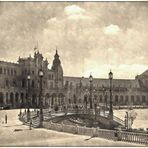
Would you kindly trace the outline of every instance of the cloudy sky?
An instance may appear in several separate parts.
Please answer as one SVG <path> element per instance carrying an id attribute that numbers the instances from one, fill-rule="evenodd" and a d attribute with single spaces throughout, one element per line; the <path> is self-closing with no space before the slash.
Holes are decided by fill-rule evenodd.
<path id="1" fill-rule="evenodd" d="M 16 62 L 19 56 L 26 57 L 34 52 L 34 47 L 38 44 L 38 49 L 49 62 L 49 67 L 51 66 L 54 54 L 57 46 L 64 71 L 64 75 L 75 76 L 83 76 L 87 77 L 91 74 L 95 77 L 107 78 L 109 70 L 112 69 L 115 78 L 133 78 L 138 74 L 140 74 L 148 68 L 148 59 L 147 61 L 148 53 L 148 2 L 0 2 L 0 60 L 4 60 Z"/>

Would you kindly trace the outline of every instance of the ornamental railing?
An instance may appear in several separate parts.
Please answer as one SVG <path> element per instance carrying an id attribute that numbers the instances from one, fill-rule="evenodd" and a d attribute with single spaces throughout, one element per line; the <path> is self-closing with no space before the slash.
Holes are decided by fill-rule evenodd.
<path id="1" fill-rule="evenodd" d="M 58 131 L 71 133 L 76 134 L 85 135 L 95 137 L 99 137 L 111 140 L 119 141 L 123 141 L 137 143 L 147 145 L 148 143 L 148 134 L 139 133 L 133 132 L 129 132 L 117 130 L 110 130 L 95 128 L 91 128 L 75 125 L 66 125 L 62 123 L 61 124 L 57 123 L 49 122 L 43 122 L 43 126 L 44 128 Z"/>

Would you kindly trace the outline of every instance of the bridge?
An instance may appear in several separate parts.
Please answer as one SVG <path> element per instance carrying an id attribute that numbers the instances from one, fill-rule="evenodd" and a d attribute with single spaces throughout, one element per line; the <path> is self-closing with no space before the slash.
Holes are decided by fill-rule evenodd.
<path id="1" fill-rule="evenodd" d="M 80 126 L 93 127 L 98 127 L 106 129 L 113 129 L 120 126 L 124 126 L 124 121 L 119 118 L 115 116 L 113 116 L 113 119 L 109 119 L 108 114 L 109 113 L 105 113 L 101 112 L 95 114 L 93 111 L 89 110 L 77 110 L 71 109 L 64 111 L 65 110 L 56 111 L 45 109 L 43 111 L 43 117 L 44 121 L 48 122 L 52 121 L 52 122 L 56 123 L 73 124 L 71 125 L 75 124 Z M 37 111 L 31 111 L 30 114 L 30 118 L 32 123 L 31 126 L 34 127 L 40 127 L 41 124 L 40 121 L 39 115 Z M 25 112 L 20 115 L 20 120 L 25 124 L 29 126 L 30 126 L 30 122 L 27 122 L 27 113 Z"/>

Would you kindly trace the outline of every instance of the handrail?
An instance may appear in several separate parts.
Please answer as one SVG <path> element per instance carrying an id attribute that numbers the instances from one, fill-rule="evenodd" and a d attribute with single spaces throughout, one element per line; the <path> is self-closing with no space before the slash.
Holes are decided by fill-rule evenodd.
<path id="1" fill-rule="evenodd" d="M 119 118 L 114 115 L 113 118 L 114 120 L 122 124 L 123 126 L 125 124 L 123 120 Z"/>

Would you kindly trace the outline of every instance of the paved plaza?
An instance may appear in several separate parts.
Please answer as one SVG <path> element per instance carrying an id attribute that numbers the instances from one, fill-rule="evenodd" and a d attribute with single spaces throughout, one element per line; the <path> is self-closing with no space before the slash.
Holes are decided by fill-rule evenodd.
<path id="1" fill-rule="evenodd" d="M 23 124 L 18 120 L 18 116 L 19 110 L 10 110 L 4 111 L 6 110 L 1 110 L 0 113 L 0 146 L 143 146 L 139 144 L 138 144 L 117 141 L 112 141 L 96 137 L 94 138 L 88 137 L 90 136 L 76 135 L 66 133 L 58 132 L 41 128 L 29 130 L 29 127 L 25 125 L 21 125 Z M 8 124 L 3 123 L 5 114 L 7 114 L 8 118 Z"/>

